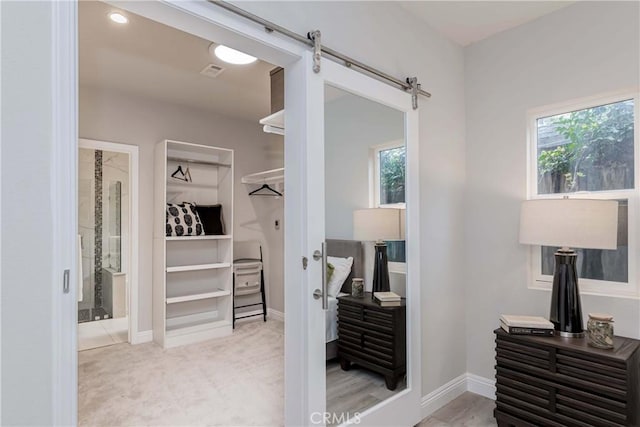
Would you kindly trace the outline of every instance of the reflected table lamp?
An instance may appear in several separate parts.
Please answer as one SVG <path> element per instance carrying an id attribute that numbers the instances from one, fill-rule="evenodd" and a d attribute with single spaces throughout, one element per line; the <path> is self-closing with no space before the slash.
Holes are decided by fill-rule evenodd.
<path id="1" fill-rule="evenodd" d="M 354 239 L 362 241 L 375 241 L 375 249 L 374 270 L 372 290 L 372 297 L 374 292 L 386 292 L 390 291 L 387 251 L 387 247 L 385 241 L 405 239 L 405 228 L 404 224 L 405 210 L 393 208 L 373 208 L 369 209 L 362 209 L 353 211 L 353 221 Z"/>
<path id="2" fill-rule="evenodd" d="M 583 337 L 583 321 L 576 266 L 577 254 L 572 248 L 601 249 L 617 249 L 618 202 L 614 200 L 565 199 L 541 199 L 524 201 L 521 206 L 520 229 L 520 244 L 561 247 L 554 255 L 555 263 L 549 321 L 553 323 L 557 335 L 568 337 Z"/>

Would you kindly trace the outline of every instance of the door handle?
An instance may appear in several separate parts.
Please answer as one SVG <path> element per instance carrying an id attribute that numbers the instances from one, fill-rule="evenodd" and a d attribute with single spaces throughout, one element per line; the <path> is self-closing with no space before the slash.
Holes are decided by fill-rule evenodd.
<path id="1" fill-rule="evenodd" d="M 322 241 L 321 247 L 321 251 L 316 250 L 313 254 L 313 259 L 317 261 L 321 260 L 322 278 L 322 290 L 318 289 L 314 290 L 313 295 L 314 299 L 318 299 L 322 298 L 322 306 L 323 310 L 327 310 L 328 306 L 328 294 L 327 287 L 328 289 L 327 276 L 327 264 L 326 243 Z"/>

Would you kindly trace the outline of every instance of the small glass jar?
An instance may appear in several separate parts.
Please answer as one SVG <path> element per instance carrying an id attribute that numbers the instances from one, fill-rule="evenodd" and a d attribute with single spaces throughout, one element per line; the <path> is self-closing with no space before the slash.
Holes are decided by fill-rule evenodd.
<path id="1" fill-rule="evenodd" d="M 597 313 L 589 313 L 589 319 L 587 325 L 589 344 L 590 345 L 597 348 L 607 349 L 611 349 L 614 347 L 613 340 L 614 335 L 613 316 L 607 314 Z"/>
<path id="2" fill-rule="evenodd" d="M 352 281 L 351 289 L 351 293 L 353 297 L 362 298 L 364 297 L 364 279 L 360 278 L 353 278 Z"/>

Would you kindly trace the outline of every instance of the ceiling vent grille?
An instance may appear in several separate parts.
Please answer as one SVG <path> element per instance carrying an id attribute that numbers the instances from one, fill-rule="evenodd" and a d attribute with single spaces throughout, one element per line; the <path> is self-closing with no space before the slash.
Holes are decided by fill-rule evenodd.
<path id="1" fill-rule="evenodd" d="M 224 70 L 225 69 L 221 67 L 214 64 L 209 64 L 199 73 L 201 74 L 208 77 L 213 78 L 215 78 L 221 74 Z"/>

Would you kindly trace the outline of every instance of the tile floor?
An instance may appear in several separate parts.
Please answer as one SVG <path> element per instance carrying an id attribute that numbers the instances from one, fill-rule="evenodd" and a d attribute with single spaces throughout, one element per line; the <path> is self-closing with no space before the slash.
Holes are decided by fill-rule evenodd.
<path id="1" fill-rule="evenodd" d="M 80 351 L 107 346 L 119 343 L 124 343 L 128 341 L 128 317 L 113 319 L 106 319 L 97 321 L 85 322 L 78 324 L 78 350 Z"/>

